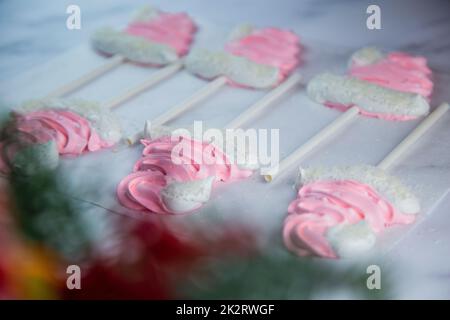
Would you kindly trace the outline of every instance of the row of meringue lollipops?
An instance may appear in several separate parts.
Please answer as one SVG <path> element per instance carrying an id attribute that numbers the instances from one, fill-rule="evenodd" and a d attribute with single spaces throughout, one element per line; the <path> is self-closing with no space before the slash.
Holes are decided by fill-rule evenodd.
<path id="1" fill-rule="evenodd" d="M 136 164 L 132 174 L 123 179 L 117 190 L 119 200 L 125 207 L 159 213 L 184 213 L 197 209 L 209 199 L 214 182 L 234 180 L 238 177 L 247 177 L 251 174 L 247 170 L 242 172 L 235 166 L 231 165 L 226 153 L 216 146 L 210 149 L 206 148 L 211 142 L 185 136 L 177 137 L 171 137 L 171 130 L 165 130 L 165 136 L 148 134 L 142 142 L 144 146 L 143 156 Z M 298 50 L 294 50 L 299 41 L 295 42 L 291 33 L 283 34 L 282 29 L 274 32 L 271 28 L 265 37 L 258 36 L 265 33 L 265 29 L 257 32 L 258 37 L 250 36 L 241 38 L 240 43 L 230 45 L 239 52 L 250 52 L 248 47 L 252 48 L 257 46 L 259 50 L 257 57 L 263 61 L 272 61 L 276 60 L 280 69 L 282 65 L 290 66 L 289 72 L 296 64 L 291 62 Z M 186 145 L 200 153 L 208 152 L 212 154 L 203 154 L 200 159 L 214 155 L 219 158 L 219 164 L 215 166 L 203 165 L 188 155 L 183 155 L 183 164 L 174 166 L 171 159 L 175 146 Z M 398 99 L 405 100 L 403 114 L 394 114 L 369 114 L 372 116 L 397 120 L 401 117 L 405 117 L 409 110 L 407 103 L 417 96 L 412 93 L 402 93 L 387 89 L 382 89 Z M 362 66 L 364 57 L 373 55 L 374 50 L 366 49 L 353 55 L 351 66 L 355 69 Z M 393 83 L 397 85 L 410 75 L 404 73 L 408 70 L 395 60 L 389 67 L 397 73 L 397 80 Z M 286 54 L 280 54 L 273 45 L 284 43 L 284 47 L 290 44 L 295 47 L 288 48 Z M 202 70 L 215 69 L 215 64 L 207 62 L 205 66 Z M 184 209 L 180 206 L 170 205 L 176 201 L 186 203 Z M 154 175 L 162 177 L 156 185 L 149 182 L 155 180 Z M 348 114 L 353 115 L 359 113 L 352 109 L 344 117 L 348 118 Z M 416 59 L 403 54 L 404 59 L 411 61 Z M 153 128 L 160 125 L 159 121 L 153 122 Z M 363 115 L 369 115 L 365 109 L 361 109 Z M 285 63 L 280 57 L 289 57 Z M 372 96 L 376 98 L 380 93 L 375 92 Z M 367 85 L 365 80 L 359 80 L 363 85 Z M 426 109 L 424 113 L 428 112 L 428 105 L 425 100 Z M 317 81 L 313 79 L 310 83 L 309 87 Z M 275 57 L 270 56 L 273 52 L 277 53 Z M 204 75 L 207 71 L 201 71 L 200 74 Z M 371 86 L 368 91 L 374 91 Z M 382 72 L 380 78 L 385 77 Z M 214 181 L 209 178 L 215 176 Z M 281 41 L 276 38 L 281 36 Z M 197 62 L 201 58 L 196 58 Z M 378 85 L 373 85 L 378 89 Z"/>
<path id="2" fill-rule="evenodd" d="M 87 152 L 91 152 L 114 145 L 121 139 L 121 128 L 118 120 L 110 110 L 151 87 L 181 69 L 182 64 L 179 60 L 189 49 L 196 29 L 195 25 L 187 15 L 165 13 L 155 9 L 145 8 L 139 13 L 137 18 L 132 21 L 124 32 L 119 32 L 115 39 L 104 35 L 103 29 L 96 32 L 92 38 L 93 47 L 103 53 L 112 54 L 104 51 L 100 41 L 123 48 L 128 45 L 128 55 L 123 55 L 119 52 L 105 64 L 83 76 L 50 92 L 44 99 L 28 101 L 15 109 L 12 115 L 12 121 L 2 140 L 1 144 L 3 171 L 7 170 L 11 166 L 29 166 L 18 161 L 31 149 L 41 155 L 38 159 L 42 159 L 41 166 L 52 168 L 56 167 L 59 161 L 59 155 L 68 156 L 77 156 Z M 126 61 L 145 63 L 144 67 L 162 67 L 141 84 L 100 105 L 96 102 L 77 99 L 59 99 L 77 89 L 117 66 Z M 138 22 L 142 30 L 147 30 L 145 36 L 131 36 Z M 179 55 L 165 59 L 157 58 L 164 55 L 167 50 L 171 50 Z M 171 28 L 183 26 L 175 38 L 167 31 Z M 147 55 L 147 61 L 134 59 L 133 51 L 137 55 Z"/>
<path id="3" fill-rule="evenodd" d="M 406 187 L 396 180 L 373 168 L 367 166 L 327 171 L 328 177 L 325 181 L 315 182 L 325 175 L 315 174 L 321 170 L 303 171 L 302 180 L 305 185 L 299 190 L 299 198 L 289 206 L 290 215 L 286 220 L 284 236 L 287 247 L 301 255 L 314 254 L 326 257 L 348 256 L 368 249 L 374 242 L 374 233 L 394 223 L 409 223 L 414 221 L 410 214 L 419 212 L 418 201 Z M 353 55 L 350 64 L 349 77 L 342 77 L 330 74 L 317 75 L 308 85 L 308 94 L 316 101 L 345 112 L 336 122 L 340 125 L 331 127 L 336 129 L 343 126 L 359 114 L 388 120 L 407 121 L 426 115 L 429 110 L 428 99 L 432 90 L 431 73 L 424 58 L 412 57 L 402 53 L 394 53 L 384 56 L 377 50 L 366 48 Z M 169 157 L 176 143 L 186 143 L 201 147 L 202 152 L 210 143 L 180 136 L 178 141 L 173 141 L 167 136 L 142 141 L 145 146 L 142 159 L 136 164 L 134 173 L 124 179 L 118 187 L 119 200 L 127 207 L 159 213 L 183 213 L 197 209 L 209 198 L 212 186 L 219 181 L 228 181 L 247 177 L 252 173 L 246 168 L 242 170 L 227 163 L 227 155 L 217 148 L 209 149 L 215 157 L 226 163 L 221 166 L 203 167 L 189 159 L 184 159 L 186 164 L 174 166 Z M 210 85 L 207 95 L 227 83 L 261 88 L 275 85 L 297 66 L 298 41 L 295 35 L 275 29 L 266 29 L 258 32 L 248 31 L 226 46 L 226 52 L 214 54 L 204 50 L 195 50 L 186 60 L 186 66 L 193 72 L 204 78 L 215 79 Z M 305 218 L 304 205 L 316 201 L 327 204 L 337 193 L 345 193 L 347 197 L 363 197 L 375 199 L 375 203 L 368 201 L 365 207 L 337 213 L 330 209 L 319 216 L 327 222 L 317 228 L 303 232 L 312 221 Z M 437 119 L 447 108 L 439 108 L 431 119 Z M 158 125 L 164 124 L 169 118 L 165 116 L 154 122 Z M 395 201 L 395 195 L 400 195 L 401 205 Z M 334 228 L 326 224 L 334 219 Z M 329 240 L 323 237 L 329 231 Z M 315 181 L 311 186 L 305 182 Z M 326 241 L 335 242 L 334 247 Z M 243 55 L 248 61 L 238 57 Z M 329 135 L 336 130 L 328 130 Z M 283 44 L 284 50 L 278 50 Z"/>
<path id="4" fill-rule="evenodd" d="M 327 170 L 315 169 L 302 170 L 302 182 L 315 181 L 315 183 L 301 188 L 297 199 L 289 207 L 290 214 L 286 220 L 284 232 L 285 243 L 289 249 L 301 255 L 313 254 L 330 258 L 355 255 L 367 250 L 375 243 L 375 234 L 394 224 L 412 222 L 420 207 L 417 198 L 398 180 L 386 174 L 380 168 L 387 169 L 386 160 L 378 169 L 368 166 L 338 168 Z M 317 87 L 324 88 L 326 99 L 319 98 L 326 105 L 346 112 L 327 128 L 325 137 L 321 131 L 318 135 L 321 141 L 346 124 L 358 114 L 388 120 L 404 121 L 428 114 L 429 106 L 427 101 L 433 89 L 429 70 L 424 59 L 420 57 L 412 57 L 403 53 L 391 53 L 384 58 L 379 51 L 372 48 L 365 48 L 352 55 L 350 77 L 342 77 L 326 74 L 315 77 L 308 85 L 308 93 L 313 98 L 317 98 Z M 213 185 L 211 176 L 221 177 L 221 174 L 210 173 L 198 181 L 194 177 L 184 178 L 185 184 L 167 184 L 167 180 L 159 186 L 159 190 L 152 190 L 151 205 L 141 205 L 138 209 L 161 213 L 182 213 L 197 209 L 208 199 Z M 136 190 L 138 184 L 131 183 L 134 179 L 143 181 L 146 174 L 151 177 L 153 173 L 142 173 L 142 164 L 154 148 L 153 143 L 168 143 L 168 136 L 151 141 L 145 141 L 144 157 L 135 166 L 136 172 L 124 179 L 118 188 L 119 199 L 125 206 L 132 207 L 143 198 Z M 442 105 L 414 131 L 406 140 L 410 145 L 448 109 L 448 105 Z M 159 173 L 166 171 L 152 159 L 150 163 L 150 171 L 155 170 Z M 308 211 L 312 203 L 325 211 L 317 214 Z M 334 206 L 339 204 L 336 194 L 344 194 L 344 200 L 340 199 L 340 205 L 345 209 L 337 210 Z M 352 196 L 361 202 L 364 197 L 368 199 L 364 205 L 353 199 L 362 207 L 358 208 L 352 201 Z M 334 244 L 334 250 L 323 235 L 328 231 Z M 402 144 L 392 153 L 397 155 L 405 151 L 406 147 Z M 203 146 L 206 142 L 190 141 Z M 300 148 L 302 157 L 306 154 L 304 148 Z M 192 159 L 188 159 L 186 165 L 193 165 Z M 186 143 L 181 136 L 178 143 Z M 247 177 L 249 172 L 244 172 L 241 177 Z M 151 210 L 156 204 L 160 210 Z M 272 175 L 268 175 L 268 180 L 274 179 Z M 172 150 L 173 145 L 165 150 Z M 183 205 L 175 205 L 168 209 L 174 203 Z M 222 182 L 228 179 L 219 178 Z M 321 178 L 326 181 L 317 182 Z"/>
<path id="5" fill-rule="evenodd" d="M 388 155 L 376 167 L 367 165 L 334 167 L 300 168 L 297 184 L 298 190 L 297 197 L 288 207 L 288 215 L 284 222 L 283 237 L 286 247 L 291 251 L 301 256 L 313 255 L 328 258 L 354 257 L 367 252 L 376 244 L 377 236 L 392 225 L 413 223 L 420 210 L 420 200 L 399 179 L 388 174 L 387 171 L 413 143 L 417 141 L 448 109 L 448 104 L 442 104 L 415 129 Z M 428 101 L 432 92 L 431 72 L 427 66 L 424 58 L 410 56 L 403 53 L 391 53 L 385 56 L 379 51 L 373 48 L 365 48 L 355 53 L 350 60 L 349 76 L 344 77 L 326 73 L 315 76 L 308 84 L 308 94 L 314 100 L 327 106 L 345 112 L 280 163 L 279 172 L 284 173 L 292 165 L 299 162 L 323 141 L 345 126 L 359 114 L 386 120 L 407 121 L 428 114 L 429 108 Z M 265 176 L 267 181 L 273 181 L 276 173 Z"/>
<path id="6" fill-rule="evenodd" d="M 429 104 L 416 94 L 401 94 L 397 91 L 407 91 L 427 95 L 431 93 L 432 84 L 427 77 L 429 72 L 424 61 L 420 58 L 413 58 L 403 54 L 390 54 L 386 60 L 376 51 L 367 49 L 354 55 L 351 65 L 351 78 L 343 78 L 328 74 L 320 75 L 310 82 L 308 89 L 310 96 L 332 107 L 344 110 L 353 105 L 358 105 L 360 114 L 393 120 L 409 120 L 428 112 Z M 204 90 L 200 96 L 204 97 L 227 83 L 261 88 L 267 86 L 272 86 L 284 78 L 296 65 L 296 36 L 276 29 L 266 29 L 261 39 L 261 32 L 248 31 L 236 41 L 227 46 L 228 53 L 213 54 L 206 51 L 196 51 L 187 59 L 186 64 L 191 71 L 205 78 L 217 78 L 211 83 L 214 90 Z M 39 112 L 28 120 L 37 124 L 36 130 L 27 128 L 23 132 L 32 135 L 35 131 L 39 132 L 56 118 L 67 118 L 62 120 L 65 125 L 71 121 L 83 128 L 77 133 L 92 136 L 86 144 L 91 151 L 108 145 L 87 129 L 82 120 L 65 110 L 55 116 L 55 110 L 50 110 L 55 118 L 39 122 L 41 117 L 39 103 L 33 103 L 29 109 L 37 108 Z M 103 44 L 99 44 L 98 48 L 108 53 L 113 53 L 110 48 L 121 50 L 128 47 L 124 44 L 130 43 L 138 48 L 135 37 L 103 30 L 96 35 L 97 42 L 107 39 Z M 163 197 L 176 198 L 178 202 L 183 201 L 192 202 L 192 191 L 198 177 L 189 178 L 186 187 L 173 187 L 172 183 L 168 188 L 157 190 Z M 154 34 L 145 32 L 142 20 L 143 16 L 151 16 L 151 20 L 162 15 L 146 12 L 136 24 L 129 27 L 130 33 L 144 37 Z M 81 144 L 66 138 L 70 136 L 58 133 L 53 137 L 59 146 L 69 150 Z M 200 100 L 195 95 L 181 108 L 173 108 L 177 110 L 184 110 Z M 147 141 L 144 153 L 162 149 L 155 148 L 153 141 Z M 157 46 L 144 44 L 146 53 L 154 54 Z M 347 120 L 358 113 L 351 107 L 345 114 Z M 282 44 L 292 47 L 294 51 L 281 51 L 276 49 Z M 180 63 L 170 70 L 170 74 L 182 69 Z M 168 184 L 167 179 L 155 178 L 160 183 Z M 59 109 L 59 104 L 53 104 L 51 109 Z M 70 105 L 63 105 L 62 109 L 70 109 Z M 376 83 L 376 85 L 368 85 L 367 80 Z M 163 120 L 168 120 L 167 115 L 175 115 L 170 111 Z M 43 139 L 40 133 L 35 140 Z M 146 168 L 156 168 L 155 163 Z M 411 67 L 418 69 L 408 73 Z M 382 90 L 385 86 L 394 90 Z M 410 90 L 411 84 L 415 85 L 414 90 Z M 57 131 L 54 123 L 51 130 Z M 166 145 L 162 150 L 166 150 L 171 146 Z M 263 36 L 269 34 L 269 40 Z M 179 209 L 175 204 L 175 212 Z M 178 166 L 176 172 L 182 169 Z M 355 78 L 363 79 L 358 82 Z M 239 55 L 243 56 L 247 59 L 242 59 Z M 261 52 L 261 40 L 263 48 Z"/>
<path id="7" fill-rule="evenodd" d="M 172 128 L 164 126 L 153 126 L 149 120 L 144 131 L 144 136 L 141 142 L 144 147 L 141 158 L 135 164 L 131 174 L 122 179 L 117 188 L 117 194 L 120 204 L 130 209 L 161 214 L 181 214 L 191 212 L 198 209 L 209 200 L 213 187 L 224 182 L 230 182 L 248 178 L 258 167 L 258 160 L 247 150 L 225 149 L 226 140 L 219 144 L 213 139 L 204 141 L 202 137 L 197 137 L 191 128 Z M 265 110 L 270 105 L 299 83 L 301 78 L 297 75 L 292 76 L 249 107 L 226 126 L 226 130 L 235 130 Z M 237 162 L 237 158 L 244 161 Z"/>
<path id="8" fill-rule="evenodd" d="M 209 197 L 210 191 L 212 184 L 210 179 L 205 178 L 207 181 L 202 184 L 192 176 L 182 188 L 179 184 L 173 184 L 161 191 L 152 190 L 153 196 L 160 195 L 159 197 L 148 197 L 153 200 L 146 204 L 149 207 L 158 208 L 160 212 L 171 212 L 171 210 L 162 210 L 164 202 L 162 198 L 172 205 L 172 212 L 185 212 L 184 208 L 196 208 Z M 377 101 L 377 97 L 380 97 L 380 93 L 375 92 L 372 96 L 375 103 L 369 99 L 368 103 L 365 101 L 352 101 L 352 105 L 355 102 L 363 108 L 359 110 L 363 115 L 374 116 L 391 120 L 408 120 L 413 118 L 418 115 L 425 115 L 428 111 L 428 104 L 423 102 L 418 96 L 400 95 L 394 92 L 387 92 L 397 100 L 397 101 L 389 105 L 384 101 Z M 381 63 L 377 66 L 379 73 L 381 65 L 385 70 L 381 72 L 381 79 L 377 84 L 379 85 L 386 81 L 392 83 L 395 78 L 393 75 L 397 77 L 396 86 L 392 89 L 401 89 L 400 84 L 414 82 L 410 80 L 414 74 L 407 72 L 407 68 L 402 68 L 402 64 L 395 63 L 401 61 L 397 58 L 402 58 L 403 64 L 407 59 L 410 63 L 415 62 L 417 67 L 417 62 L 422 63 L 423 71 L 425 75 L 421 79 L 425 85 L 425 90 L 431 91 L 431 82 L 425 77 L 429 73 L 420 58 L 414 58 L 401 54 L 391 54 L 385 63 Z M 138 172 L 140 173 L 130 175 L 133 177 L 137 175 L 136 179 L 127 178 L 125 183 L 121 184 L 120 199 L 130 206 L 133 202 L 124 195 L 130 196 L 135 201 L 140 202 L 136 199 L 144 199 L 144 204 L 146 197 L 141 196 L 134 188 L 139 185 L 136 181 L 144 182 L 145 185 L 149 185 L 146 180 L 154 174 Z M 227 70 L 223 66 L 227 65 L 225 58 L 220 59 L 213 57 L 210 63 L 203 63 L 200 58 L 189 60 L 192 69 L 205 78 L 213 77 L 221 73 L 216 71 L 218 69 Z M 364 81 L 364 71 L 360 68 L 366 66 L 368 58 L 372 62 L 381 58 L 380 54 L 373 50 L 366 49 L 354 55 L 351 65 L 355 72 L 359 72 Z M 149 150 L 153 150 L 153 155 L 158 154 L 153 147 L 155 145 L 150 141 L 146 141 L 147 146 L 144 150 L 144 158 L 148 154 Z M 345 110 L 347 107 L 338 101 L 333 103 L 333 99 L 329 99 L 328 106 L 338 108 Z M 212 83 L 221 85 L 225 83 L 224 79 L 219 77 Z M 208 57 L 208 51 L 207 52 L 197 53 L 192 57 Z M 360 83 L 363 87 L 367 84 L 363 82 L 358 83 L 350 83 L 347 88 L 356 87 Z M 398 98 L 405 103 L 399 105 L 404 108 L 396 111 Z M 377 108 L 382 108 L 381 113 L 376 114 L 370 111 L 372 106 L 377 112 Z M 180 203 L 180 200 L 184 205 L 181 210 L 179 205 L 174 205 L 174 203 Z M 356 114 L 353 110 L 349 110 L 347 116 Z M 337 79 L 336 84 L 344 83 L 343 79 Z M 327 82 L 325 77 L 325 81 L 322 79 L 316 82 L 320 84 Z M 131 185 L 132 187 L 126 189 L 126 193 L 123 192 L 125 184 L 126 186 Z M 137 165 L 135 170 L 142 170 L 141 166 Z M 314 96 L 314 90 L 309 90 L 311 96 Z M 372 92 L 375 87 L 371 87 L 367 91 Z M 313 88 L 313 80 L 308 88 Z M 203 192 L 197 193 L 193 190 L 202 190 Z M 173 147 L 173 143 L 165 146 L 167 147 Z M 197 194 L 198 197 L 193 197 L 192 194 Z M 142 162 L 149 161 L 149 159 L 142 160 Z M 178 202 L 173 202 L 175 197 Z M 381 95 L 385 94 L 382 89 Z M 198 144 L 203 146 L 204 142 Z M 352 72 L 354 77 L 357 74 Z M 161 171 L 165 170 L 160 166 Z M 167 136 L 165 142 L 168 143 Z M 156 165 L 152 163 L 154 169 Z M 176 168 L 180 170 L 181 166 Z M 148 191 L 144 189 L 144 193 Z M 144 209 L 141 205 L 140 209 Z M 374 77 L 372 73 L 371 77 Z"/>
<path id="9" fill-rule="evenodd" d="M 133 172 L 122 180 L 118 186 L 117 193 L 120 203 L 127 208 L 162 214 L 177 214 L 190 212 L 199 208 L 209 199 L 212 188 L 220 183 L 237 180 L 249 177 L 255 168 L 248 163 L 235 165 L 231 155 L 224 152 L 223 146 L 218 146 L 210 141 L 202 141 L 200 137 L 192 137 L 190 133 L 178 135 L 169 128 L 160 128 L 166 119 L 157 118 L 151 122 L 154 134 L 144 129 L 144 137 L 141 141 L 144 146 L 143 155 L 134 167 Z M 257 29 L 238 30 L 239 35 L 234 34 L 231 41 L 226 45 L 224 52 L 214 53 L 204 50 L 197 50 L 186 58 L 186 67 L 203 78 L 211 79 L 220 86 L 228 82 L 234 85 L 249 87 L 271 87 L 280 85 L 250 107 L 227 126 L 228 129 L 236 129 L 256 114 L 261 112 L 271 103 L 298 83 L 301 77 L 294 75 L 286 81 L 283 80 L 300 64 L 300 42 L 297 36 L 289 31 L 273 28 Z M 183 153 L 179 155 L 181 163 L 175 165 L 173 157 L 175 148 L 182 150 L 193 150 L 189 154 Z M 131 143 L 135 142 L 140 136 L 129 138 Z M 159 135 L 154 133 L 160 131 Z"/>
<path id="10" fill-rule="evenodd" d="M 12 127 L 16 129 L 16 134 L 11 135 L 12 130 L 7 130 L 6 137 L 0 144 L 2 155 L 0 163 L 4 171 L 11 165 L 24 166 L 19 159 L 31 149 L 42 155 L 43 166 L 52 168 L 58 164 L 59 155 L 69 155 L 74 156 L 112 146 L 118 142 L 121 136 L 119 122 L 109 110 L 144 91 L 175 73 L 185 66 L 192 73 L 201 77 L 215 79 L 213 81 L 184 101 L 165 112 L 154 120 L 154 123 L 163 124 L 184 112 L 215 92 L 227 83 L 232 85 L 258 89 L 266 89 L 277 85 L 298 62 L 299 46 L 289 43 L 297 39 L 293 34 L 269 28 L 261 32 L 248 26 L 236 28 L 231 41 L 227 45 L 224 52 L 215 53 L 202 50 L 192 53 L 183 62 L 179 58 L 188 52 L 196 27 L 187 15 L 179 13 L 173 14 L 147 8 L 140 12 L 123 33 L 109 28 L 99 30 L 92 38 L 93 47 L 106 54 L 123 57 L 122 61 L 130 61 L 151 66 L 165 66 L 150 76 L 147 80 L 117 97 L 101 105 L 88 101 L 69 99 L 54 99 L 70 92 L 93 79 L 110 69 L 103 67 L 76 81 L 60 88 L 49 94 L 46 99 L 27 102 L 15 109 Z M 273 51 L 268 56 L 270 60 L 264 60 L 265 52 L 261 52 L 258 42 L 268 36 L 275 42 L 264 48 Z M 286 56 L 280 56 L 272 47 L 290 45 L 294 49 Z M 141 134 L 137 133 L 134 140 L 138 140 Z"/>

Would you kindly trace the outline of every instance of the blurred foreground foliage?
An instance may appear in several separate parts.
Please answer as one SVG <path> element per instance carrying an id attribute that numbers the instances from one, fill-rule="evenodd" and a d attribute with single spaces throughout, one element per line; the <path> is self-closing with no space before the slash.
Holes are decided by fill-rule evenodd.
<path id="1" fill-rule="evenodd" d="M 61 192 L 62 188 L 61 184 L 54 172 L 49 170 L 42 170 L 35 172 L 32 176 L 23 174 L 15 168 L 10 174 L 10 183 L 14 205 L 16 210 L 14 210 L 17 226 L 28 240 L 38 243 L 49 248 L 68 260 L 78 261 L 87 254 L 90 244 L 90 240 L 87 234 L 76 205 L 73 200 L 69 198 Z"/>
<path id="2" fill-rule="evenodd" d="M 263 252 L 243 259 L 236 258 L 225 261 L 216 261 L 210 268 L 209 276 L 205 277 L 205 273 L 195 275 L 187 280 L 182 291 L 195 299 L 325 299 L 329 298 L 348 299 L 382 299 L 388 297 L 390 290 L 388 283 L 388 275 L 383 274 L 383 285 L 381 290 L 369 290 L 366 285 L 368 274 L 366 274 L 366 266 L 349 263 L 342 265 L 337 265 L 338 261 L 323 261 L 318 258 L 300 257 L 295 256 L 280 247 L 271 246 Z"/>
<path id="3" fill-rule="evenodd" d="M 103 254 L 94 251 L 98 244 L 89 236 L 88 227 L 77 204 L 66 195 L 67 191 L 54 171 L 40 170 L 30 176 L 13 169 L 8 177 L 10 199 L 9 204 L 2 204 L 2 217 L 9 214 L 13 221 L 8 227 L 11 239 L 0 244 L 3 254 L 0 258 L 0 298 L 101 299 L 164 299 L 168 298 L 211 299 L 302 299 L 325 298 L 332 292 L 342 292 L 342 298 L 361 298 L 370 299 L 387 297 L 389 290 L 384 279 L 383 290 L 368 290 L 366 286 L 367 275 L 364 268 L 348 264 L 345 268 L 335 262 L 296 257 L 284 250 L 278 240 L 274 240 L 271 245 L 263 250 L 257 244 L 255 231 L 237 224 L 231 225 L 197 226 L 179 218 L 175 224 L 173 218 L 150 215 L 144 219 L 135 219 L 123 216 L 111 216 L 114 226 L 114 248 Z M 82 290 L 67 290 L 65 267 L 75 262 L 82 266 Z"/>

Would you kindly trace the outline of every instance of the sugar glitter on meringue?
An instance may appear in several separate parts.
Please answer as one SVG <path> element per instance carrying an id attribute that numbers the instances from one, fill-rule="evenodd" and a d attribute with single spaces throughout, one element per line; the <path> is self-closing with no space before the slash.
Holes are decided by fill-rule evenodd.
<path id="1" fill-rule="evenodd" d="M 415 221 L 415 216 L 410 214 L 404 214 L 380 195 L 370 186 L 354 180 L 324 180 L 309 183 L 301 187 L 298 192 L 298 196 L 288 207 L 288 215 L 284 222 L 283 233 L 283 239 L 286 246 L 289 250 L 301 256 L 315 255 L 327 258 L 338 258 L 337 250 L 333 246 L 328 236 L 328 232 L 333 228 L 340 225 L 353 225 L 365 221 L 372 231 L 376 234 L 395 224 L 409 224 Z"/>
<path id="2" fill-rule="evenodd" d="M 432 74 L 431 70 L 428 68 L 426 58 L 418 56 L 413 56 L 400 52 L 393 52 L 380 59 L 368 64 L 360 64 L 352 62 L 349 69 L 348 74 L 353 77 L 376 84 L 382 87 L 388 88 L 403 92 L 420 94 L 424 97 L 429 99 L 433 89 L 433 84 L 430 78 Z M 360 107 L 360 115 L 394 121 L 408 121 L 418 118 L 415 116 L 401 115 L 370 112 L 366 111 Z M 342 105 L 338 103 L 328 102 L 324 105 L 341 111 L 345 111 L 353 106 Z"/>
<path id="3" fill-rule="evenodd" d="M 172 183 L 178 183 L 201 180 L 215 177 L 212 188 L 220 182 L 228 182 L 246 178 L 252 174 L 252 170 L 242 170 L 230 162 L 228 158 L 222 151 L 208 143 L 182 136 L 176 137 L 164 136 L 153 140 L 140 140 L 144 146 L 142 158 L 137 161 L 133 168 L 134 172 L 123 179 L 117 187 L 117 196 L 120 203 L 125 207 L 135 210 L 142 210 L 162 214 L 173 214 L 186 213 L 199 208 L 203 203 L 199 203 L 194 209 L 183 212 L 170 210 L 168 204 L 164 202 L 163 191 Z M 177 155 L 178 163 L 174 163 L 174 149 L 184 150 Z"/>
<path id="4" fill-rule="evenodd" d="M 413 120 L 417 118 L 417 116 L 405 115 L 392 114 L 382 113 L 369 112 L 362 108 L 359 108 L 359 114 L 363 115 L 363 116 L 382 119 L 390 121 L 408 121 Z M 342 112 L 344 112 L 352 107 L 350 106 L 346 106 L 342 104 L 338 103 L 327 102 L 323 104 L 330 108 L 338 110 Z"/>
<path id="5" fill-rule="evenodd" d="M 190 45 L 193 39 L 193 35 L 196 29 L 196 27 L 194 23 L 186 13 L 171 13 L 159 12 L 153 17 L 146 21 L 140 19 L 132 22 L 128 25 L 125 31 L 127 34 L 144 38 L 150 41 L 167 45 L 174 49 L 180 57 L 184 55 L 189 51 Z"/>

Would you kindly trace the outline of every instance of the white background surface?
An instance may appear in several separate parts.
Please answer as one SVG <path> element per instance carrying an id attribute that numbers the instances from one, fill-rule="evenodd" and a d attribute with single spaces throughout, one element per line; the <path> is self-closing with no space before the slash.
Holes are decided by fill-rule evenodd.
<path id="1" fill-rule="evenodd" d="M 436 87 L 432 102 L 433 106 L 450 99 L 450 40 L 449 3 L 444 1 L 394 1 L 378 2 L 382 11 L 382 30 L 368 31 L 365 26 L 367 2 L 361 1 L 151 1 L 165 11 L 187 11 L 201 27 L 195 44 L 201 46 L 217 46 L 236 23 L 248 22 L 261 26 L 274 26 L 292 29 L 299 34 L 306 48 L 305 65 L 300 71 L 307 78 L 322 70 L 343 71 L 350 53 L 362 46 L 370 44 L 386 49 L 404 50 L 426 56 L 435 74 Z M 122 26 L 143 1 L 5 1 L 0 4 L 0 94 L 5 101 L 13 103 L 29 98 L 42 96 L 57 85 L 65 82 L 104 60 L 89 49 L 87 42 L 92 31 L 103 24 Z M 381 250 L 393 249 L 385 255 L 374 254 L 370 261 L 390 265 L 396 276 L 396 298 L 450 298 L 450 236 L 449 197 L 439 202 L 448 191 L 450 184 L 450 115 L 447 115 L 403 160 L 392 172 L 411 185 L 420 196 L 424 206 L 424 214 L 414 228 L 399 228 L 382 241 Z M 296 196 L 292 186 L 295 169 L 275 184 L 264 184 L 259 176 L 218 189 L 210 203 L 196 215 L 184 218 L 199 220 L 210 218 L 238 220 L 261 229 L 261 234 L 271 234 L 279 229 L 288 204 Z M 371 119 L 360 119 L 304 161 L 305 165 L 366 163 L 375 164 L 415 126 L 418 122 L 394 123 Z M 72 183 L 78 187 L 76 196 L 116 211 L 122 211 L 115 202 L 114 189 L 120 178 L 129 173 L 134 162 L 138 159 L 140 147 L 112 153 L 108 151 L 64 162 L 62 169 L 70 174 Z M 328 110 L 310 101 L 299 87 L 271 108 L 271 112 L 253 122 L 252 127 L 280 129 L 281 157 L 285 156 L 338 115 L 334 110 Z M 142 120 L 154 116 L 178 102 L 203 85 L 202 81 L 182 72 L 154 89 L 132 100 L 117 110 L 126 131 L 131 132 L 142 127 Z M 173 123 L 186 125 L 194 120 L 204 120 L 210 126 L 223 126 L 264 93 L 234 88 L 227 88 Z M 103 101 L 144 79 L 153 71 L 126 64 L 88 87 L 76 92 L 74 96 Z M 70 31 L 65 28 L 65 9 L 68 4 L 78 4 L 82 11 L 82 31 Z M 92 207 L 100 216 L 104 209 Z"/>

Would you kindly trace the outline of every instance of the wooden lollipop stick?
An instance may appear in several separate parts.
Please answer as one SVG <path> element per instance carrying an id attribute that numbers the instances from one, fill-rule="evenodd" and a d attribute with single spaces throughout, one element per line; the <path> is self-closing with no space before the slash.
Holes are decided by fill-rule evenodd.
<path id="1" fill-rule="evenodd" d="M 174 63 L 162 68 L 155 72 L 147 79 L 143 82 L 135 87 L 112 99 L 102 105 L 106 108 L 112 109 L 122 104 L 128 100 L 140 94 L 145 91 L 179 71 L 183 67 L 183 63 L 180 61 Z"/>
<path id="2" fill-rule="evenodd" d="M 216 92 L 221 88 L 227 83 L 227 79 L 224 77 L 218 77 L 196 92 L 188 98 L 161 115 L 152 121 L 153 125 L 162 125 L 178 116 L 202 101 L 210 96 Z"/>
<path id="3" fill-rule="evenodd" d="M 58 88 L 47 94 L 46 98 L 57 98 L 62 97 L 89 83 L 102 75 L 124 63 L 126 59 L 120 55 L 116 55 L 111 58 L 105 63 L 85 74 L 79 78 L 72 81 Z"/>
<path id="4" fill-rule="evenodd" d="M 259 100 L 230 122 L 225 128 L 234 129 L 241 127 L 245 123 L 262 113 L 265 109 L 267 107 L 283 95 L 300 82 L 301 78 L 300 74 L 295 74 L 267 94 Z"/>
<path id="5" fill-rule="evenodd" d="M 178 116 L 210 96 L 221 88 L 226 85 L 227 81 L 226 77 L 221 76 L 212 81 L 203 87 L 188 98 L 170 109 L 153 120 L 151 122 L 152 126 L 158 126 L 162 125 Z M 143 137 L 143 132 L 139 132 L 139 133 L 127 138 L 127 142 L 131 145 L 139 141 Z"/>
<path id="6" fill-rule="evenodd" d="M 320 144 L 334 134 L 339 130 L 344 127 L 357 117 L 359 113 L 359 109 L 354 106 L 347 110 L 331 123 L 324 128 L 316 134 L 300 147 L 286 158 L 282 160 L 277 170 L 275 170 L 271 173 L 264 175 L 264 177 L 267 182 L 271 182 L 277 176 L 279 176 L 285 172 L 288 168 L 297 163 L 307 155 L 311 151 Z"/>
<path id="7" fill-rule="evenodd" d="M 386 156 L 377 166 L 379 168 L 384 170 L 388 170 L 411 146 L 415 143 L 446 113 L 450 106 L 446 103 L 443 103 L 417 126 L 411 133 Z"/>

